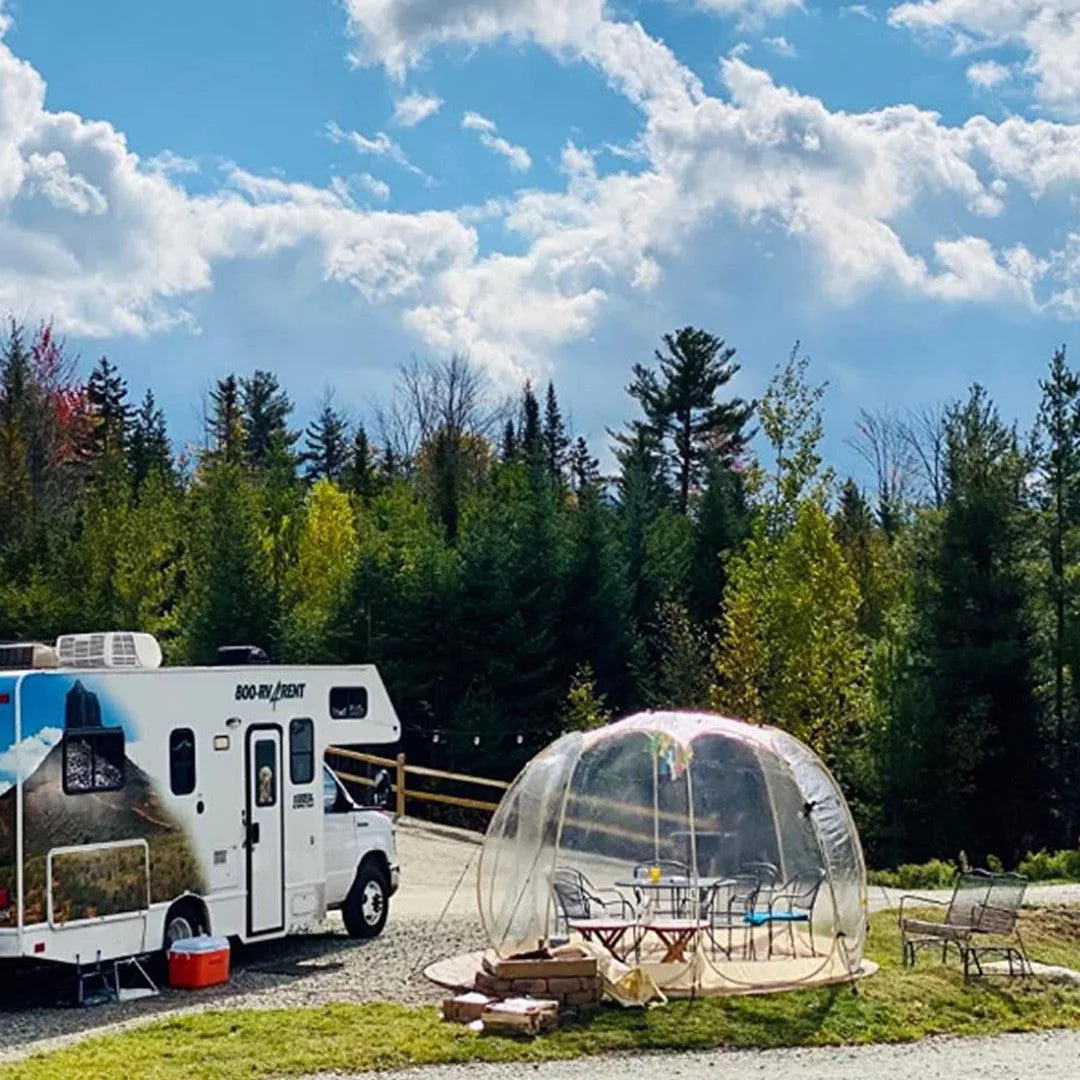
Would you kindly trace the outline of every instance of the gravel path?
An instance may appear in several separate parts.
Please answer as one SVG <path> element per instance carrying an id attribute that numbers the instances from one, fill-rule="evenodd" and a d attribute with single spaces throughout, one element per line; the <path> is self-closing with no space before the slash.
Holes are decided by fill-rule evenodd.
<path id="1" fill-rule="evenodd" d="M 907 1045 L 759 1051 L 720 1051 L 700 1054 L 624 1055 L 526 1067 L 519 1065 L 494 1066 L 477 1064 L 355 1076 L 352 1080 L 517 1080 L 526 1073 L 533 1080 L 625 1080 L 628 1074 L 673 1077 L 721 1077 L 725 1080 L 763 1080 L 768 1077 L 781 1077 L 785 1080 L 946 1080 L 962 1076 L 990 1076 L 1007 1080 L 1074 1080 L 1080 1072 L 1080 1032 L 1069 1031 L 1005 1036 L 989 1039 L 935 1039 Z M 338 1074 L 332 1080 L 346 1080 Z"/>

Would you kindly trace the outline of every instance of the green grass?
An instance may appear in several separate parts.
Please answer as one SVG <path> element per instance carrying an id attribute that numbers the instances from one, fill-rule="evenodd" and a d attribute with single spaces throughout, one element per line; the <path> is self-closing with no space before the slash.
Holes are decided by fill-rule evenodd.
<path id="1" fill-rule="evenodd" d="M 612 1051 L 768 1047 L 910 1041 L 932 1035 L 986 1035 L 1080 1025 L 1080 991 L 1051 987 L 1032 979 L 1005 985 L 1002 979 L 964 984 L 955 955 L 945 967 L 934 953 L 923 953 L 915 970 L 901 968 L 894 912 L 873 917 L 868 955 L 882 966 L 880 973 L 863 982 L 857 995 L 848 987 L 763 996 L 678 1002 L 644 1011 L 608 1008 L 533 1041 L 473 1033 L 440 1020 L 436 1009 L 383 1004 L 288 1011 L 228 1011 L 193 1014 L 110 1037 L 99 1037 L 0 1069 L 0 1080 L 68 1080 L 73 1076 L 92 1076 L 101 1080 L 202 1080 L 259 1080 L 317 1072 L 350 1071 L 469 1061 L 539 1061 Z M 1032 959 L 1080 968 L 1080 909 L 1056 908 L 1024 915 L 1026 938 Z"/>

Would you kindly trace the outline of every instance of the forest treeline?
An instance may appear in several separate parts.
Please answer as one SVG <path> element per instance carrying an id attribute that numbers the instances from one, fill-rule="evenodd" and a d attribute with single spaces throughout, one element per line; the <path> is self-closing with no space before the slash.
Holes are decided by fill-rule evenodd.
<path id="1" fill-rule="evenodd" d="M 0 639 L 50 640 L 60 633 L 123 627 L 155 633 L 171 662 L 210 663 L 219 644 L 258 643 L 277 661 L 378 663 L 402 718 L 410 757 L 476 774 L 507 777 L 559 732 L 644 707 L 708 707 L 788 729 L 823 754 L 852 803 L 871 862 L 879 866 L 939 856 L 1016 861 L 1028 850 L 1077 847 L 1080 825 L 1080 434 L 1080 381 L 1058 349 L 1041 378 L 1042 405 L 1025 432 L 1005 422 L 983 387 L 917 414 L 864 413 L 851 441 L 868 463 L 868 489 L 836 476 L 821 456 L 823 386 L 796 343 L 756 402 L 737 396 L 735 348 L 692 326 L 665 335 L 651 360 L 628 370 L 626 426 L 610 433 L 617 471 L 602 477 L 594 448 L 568 428 L 553 384 L 501 401 L 463 357 L 403 366 L 393 393 L 363 427 L 327 400 L 306 431 L 294 427 L 292 402 L 271 371 L 257 370 L 220 379 L 207 397 L 204 446 L 177 453 L 152 392 L 133 403 L 120 372 L 104 357 L 86 378 L 52 329 L 9 323 L 0 351 Z"/>

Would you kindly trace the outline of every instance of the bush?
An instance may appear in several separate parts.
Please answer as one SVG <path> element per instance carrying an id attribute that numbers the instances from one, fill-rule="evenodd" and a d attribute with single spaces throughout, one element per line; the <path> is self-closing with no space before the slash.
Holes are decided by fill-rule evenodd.
<path id="1" fill-rule="evenodd" d="M 1072 881 L 1080 881 L 1080 850 L 1064 850 L 1052 853 L 1042 850 L 1035 854 L 1029 852 L 1016 869 L 1030 881 L 1043 881 L 1055 879 L 1062 879 Z"/>
<path id="2" fill-rule="evenodd" d="M 922 864 L 903 864 L 895 870 L 884 870 L 872 871 L 867 875 L 870 884 L 903 889 L 941 889 L 952 888 L 957 874 L 957 867 L 955 863 L 938 859 L 934 859 Z"/>

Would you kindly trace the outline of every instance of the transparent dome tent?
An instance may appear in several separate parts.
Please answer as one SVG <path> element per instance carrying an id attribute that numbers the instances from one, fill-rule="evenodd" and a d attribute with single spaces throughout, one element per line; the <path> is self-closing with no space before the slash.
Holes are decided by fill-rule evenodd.
<path id="1" fill-rule="evenodd" d="M 866 872 L 860 840 L 843 794 L 821 760 L 801 742 L 777 729 L 698 712 L 651 712 L 631 716 L 590 732 L 565 734 L 531 761 L 508 789 L 489 825 L 481 854 L 477 882 L 480 915 L 491 947 L 502 960 L 571 943 L 580 944 L 599 957 L 609 984 L 637 972 L 667 996 L 749 993 L 851 981 L 875 969 L 862 958 L 866 929 Z"/>

